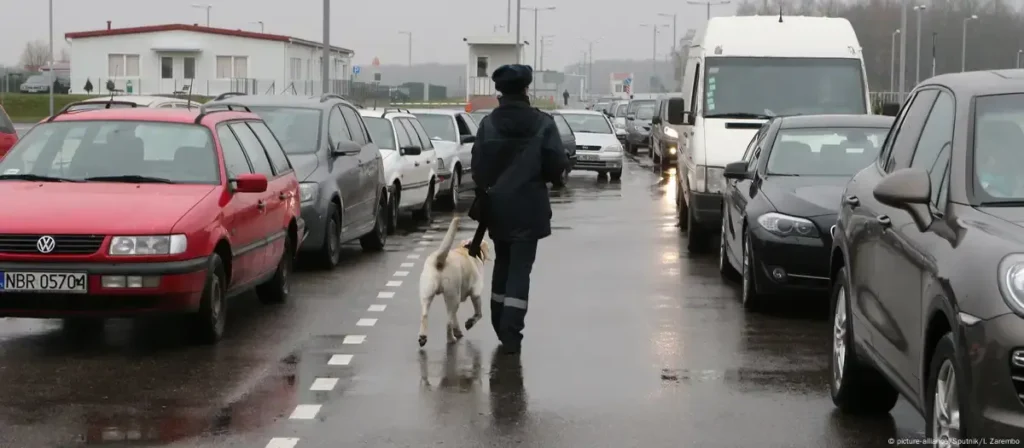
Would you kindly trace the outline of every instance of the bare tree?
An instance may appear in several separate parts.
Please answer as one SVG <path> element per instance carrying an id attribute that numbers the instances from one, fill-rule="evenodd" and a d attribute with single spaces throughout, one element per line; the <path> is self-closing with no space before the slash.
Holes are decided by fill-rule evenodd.
<path id="1" fill-rule="evenodd" d="M 23 66 L 28 68 L 33 69 L 46 65 L 50 57 L 48 44 L 41 40 L 26 42 L 20 61 Z"/>

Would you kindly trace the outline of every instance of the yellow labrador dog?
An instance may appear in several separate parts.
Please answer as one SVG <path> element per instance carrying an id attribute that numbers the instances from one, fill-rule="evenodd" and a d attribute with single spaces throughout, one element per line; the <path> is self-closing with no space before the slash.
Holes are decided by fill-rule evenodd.
<path id="1" fill-rule="evenodd" d="M 466 240 L 453 249 L 460 218 L 454 217 L 438 250 L 427 257 L 420 279 L 421 321 L 418 340 L 421 347 L 427 343 L 427 323 L 429 307 L 437 295 L 443 295 L 448 317 L 447 332 L 447 343 L 455 343 L 464 336 L 457 318 L 458 307 L 468 299 L 472 299 L 474 313 L 465 323 L 466 330 L 470 329 L 482 318 L 481 297 L 484 290 L 484 263 L 492 258 L 490 246 L 486 240 L 482 242 L 480 257 L 472 257 L 466 247 L 471 240 Z"/>

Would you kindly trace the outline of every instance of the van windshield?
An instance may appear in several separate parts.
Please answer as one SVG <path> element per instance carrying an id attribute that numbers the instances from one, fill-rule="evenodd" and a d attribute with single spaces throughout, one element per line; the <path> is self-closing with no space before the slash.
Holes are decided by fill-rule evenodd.
<path id="1" fill-rule="evenodd" d="M 753 57 L 707 57 L 704 83 L 703 116 L 765 115 L 769 116 L 823 114 L 868 114 L 861 60 L 849 58 L 775 58 Z"/>

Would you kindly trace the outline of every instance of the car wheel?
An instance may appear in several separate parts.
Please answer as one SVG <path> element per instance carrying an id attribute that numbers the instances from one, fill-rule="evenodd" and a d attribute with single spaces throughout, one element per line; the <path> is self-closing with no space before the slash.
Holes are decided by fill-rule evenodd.
<path id="1" fill-rule="evenodd" d="M 360 244 L 364 251 L 371 252 L 378 252 L 383 250 L 386 244 L 387 238 L 387 227 L 386 223 L 387 217 L 387 200 L 386 195 L 382 194 L 378 202 L 375 212 L 375 219 L 373 229 L 368 233 L 360 238 Z"/>
<path id="2" fill-rule="evenodd" d="M 745 309 L 756 309 L 760 304 L 761 298 L 757 290 L 755 274 L 756 274 L 756 268 L 753 256 L 752 246 L 749 236 L 744 234 L 743 240 L 742 273 L 742 288 L 741 303 Z"/>
<path id="3" fill-rule="evenodd" d="M 685 231 L 688 230 L 689 224 L 688 208 L 683 194 L 681 183 L 677 179 L 676 186 L 676 200 L 677 222 L 681 231 Z"/>
<path id="4" fill-rule="evenodd" d="M 692 209 L 687 208 L 686 220 L 687 238 L 687 247 L 690 252 L 697 253 L 703 252 L 706 246 L 706 233 L 695 221 Z"/>
<path id="5" fill-rule="evenodd" d="M 396 183 L 392 194 L 389 199 L 388 204 L 389 214 L 387 222 L 388 225 L 387 230 L 389 234 L 394 234 L 399 224 L 400 186 Z"/>
<path id="6" fill-rule="evenodd" d="M 621 180 L 622 174 L 622 169 L 619 169 L 615 171 L 611 171 L 610 174 L 609 172 L 611 180 Z"/>
<path id="7" fill-rule="evenodd" d="M 258 286 L 257 291 L 258 299 L 265 304 L 278 304 L 286 302 L 290 291 L 290 280 L 294 259 L 294 243 L 290 235 L 285 238 L 285 244 L 284 251 L 280 259 L 273 277 L 266 282 Z"/>
<path id="8" fill-rule="evenodd" d="M 332 269 L 336 267 L 340 260 L 341 254 L 340 227 L 341 229 L 341 214 L 338 206 L 332 202 L 328 208 L 328 218 L 325 224 L 325 229 L 324 240 L 319 252 L 319 263 L 323 268 Z"/>
<path id="9" fill-rule="evenodd" d="M 737 277 L 738 273 L 732 265 L 728 255 L 727 230 L 726 220 L 723 213 L 722 225 L 720 234 L 719 255 L 719 271 L 723 278 L 730 279 L 734 279 Z"/>
<path id="10" fill-rule="evenodd" d="M 457 210 L 459 202 L 460 187 L 461 181 L 461 173 L 456 173 L 453 178 L 448 196 L 450 197 L 450 204 L 448 205 L 452 211 Z"/>
<path id="11" fill-rule="evenodd" d="M 420 209 L 416 213 L 418 221 L 429 223 L 432 219 L 433 200 L 435 189 L 435 185 L 433 180 L 431 180 L 428 188 L 428 192 L 425 200 Z"/>
<path id="12" fill-rule="evenodd" d="M 212 254 L 208 264 L 207 276 L 200 302 L 199 310 L 192 316 L 194 329 L 193 333 L 199 342 L 206 344 L 214 344 L 222 338 L 226 322 L 227 300 L 226 295 L 227 283 L 223 263 L 219 255 Z"/>
<path id="13" fill-rule="evenodd" d="M 831 373 L 830 390 L 832 401 L 841 411 L 854 414 L 883 414 L 889 412 L 895 405 L 899 394 L 878 371 L 858 358 L 853 343 L 852 307 L 848 296 L 849 288 L 847 280 L 847 271 L 844 266 L 838 273 L 832 288 L 831 311 L 833 326 L 833 336 L 831 340 L 832 355 L 830 359 L 830 369 Z"/>
<path id="14" fill-rule="evenodd" d="M 966 402 L 962 399 L 967 388 L 963 387 L 965 377 L 961 373 L 956 360 L 956 346 L 952 333 L 947 333 L 939 341 L 933 354 L 929 374 L 927 400 L 926 408 L 928 412 L 926 433 L 928 438 L 936 441 L 936 446 L 945 446 L 956 447 L 960 445 L 957 441 L 971 437 L 968 430 L 963 427 L 965 420 L 962 416 L 962 408 L 961 404 Z"/>

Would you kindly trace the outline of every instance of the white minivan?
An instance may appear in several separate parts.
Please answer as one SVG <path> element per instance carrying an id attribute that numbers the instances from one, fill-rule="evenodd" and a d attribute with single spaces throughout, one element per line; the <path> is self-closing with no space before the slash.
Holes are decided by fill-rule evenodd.
<path id="1" fill-rule="evenodd" d="M 870 103 L 861 47 L 850 22 L 841 18 L 783 16 L 713 17 L 692 42 L 684 74 L 682 98 L 670 98 L 668 123 L 656 123 L 666 127 L 665 135 L 678 135 L 679 156 L 676 163 L 677 205 L 680 227 L 687 229 L 688 247 L 692 252 L 705 248 L 711 234 L 720 229 L 722 214 L 722 195 L 726 182 L 723 173 L 726 164 L 740 160 L 753 135 L 768 119 L 777 116 L 823 114 L 871 114 Z"/>

